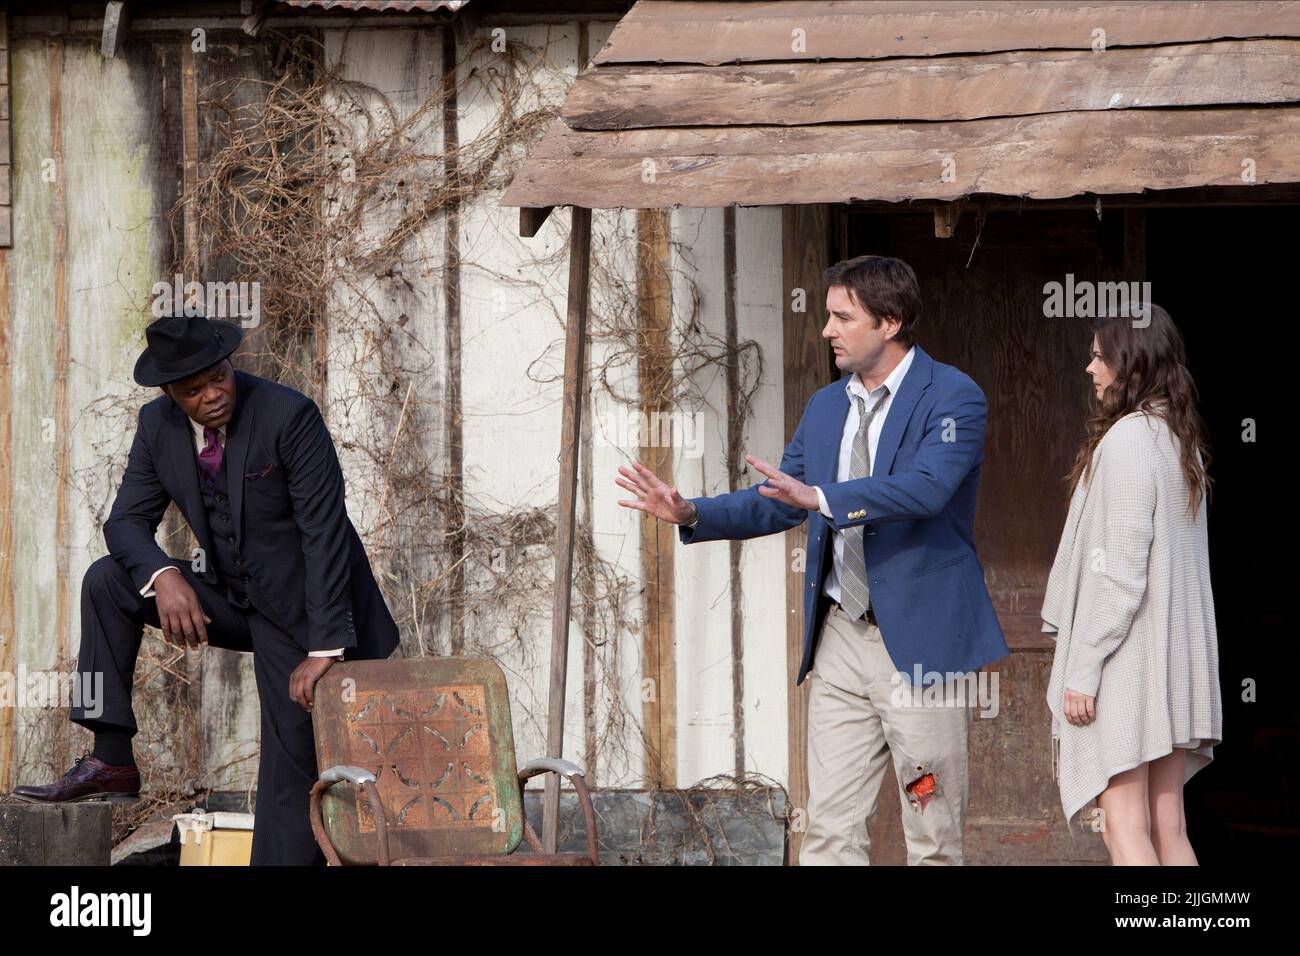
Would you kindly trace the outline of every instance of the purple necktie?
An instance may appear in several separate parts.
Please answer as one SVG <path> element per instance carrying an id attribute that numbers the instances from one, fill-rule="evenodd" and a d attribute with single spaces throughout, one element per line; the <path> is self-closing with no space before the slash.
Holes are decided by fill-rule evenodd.
<path id="1" fill-rule="evenodd" d="M 209 481 L 215 482 L 215 478 L 222 465 L 223 457 L 223 450 L 218 440 L 218 434 L 216 429 L 209 427 L 204 427 L 204 434 L 206 443 L 199 455 L 199 463 Z"/>

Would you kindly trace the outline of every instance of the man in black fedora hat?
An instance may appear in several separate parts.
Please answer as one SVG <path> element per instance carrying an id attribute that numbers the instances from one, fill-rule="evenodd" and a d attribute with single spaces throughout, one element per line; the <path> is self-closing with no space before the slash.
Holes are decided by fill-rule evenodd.
<path id="1" fill-rule="evenodd" d="M 343 475 L 319 408 L 307 395 L 234 368 L 229 358 L 243 339 L 240 326 L 195 315 L 170 315 L 151 323 L 134 374 L 137 384 L 161 387 L 164 395 L 142 406 L 125 473 L 104 530 L 110 554 L 93 562 L 82 581 L 79 674 L 103 676 L 103 694 L 92 717 L 84 707 L 72 707 L 69 718 L 94 732 L 94 749 L 53 785 L 16 787 L 13 795 L 32 802 L 135 798 L 141 786 L 130 739 L 138 730 L 131 703 L 133 673 L 145 622 L 159 628 L 171 644 L 252 651 L 261 711 L 261 743 L 252 864 L 322 864 L 308 820 L 309 792 L 317 776 L 311 712 L 315 682 L 336 659 L 385 659 L 398 645 L 398 630 L 374 579 L 364 548 L 345 510 Z M 193 561 L 172 559 L 159 548 L 154 535 L 169 502 L 176 502 L 200 544 Z"/>

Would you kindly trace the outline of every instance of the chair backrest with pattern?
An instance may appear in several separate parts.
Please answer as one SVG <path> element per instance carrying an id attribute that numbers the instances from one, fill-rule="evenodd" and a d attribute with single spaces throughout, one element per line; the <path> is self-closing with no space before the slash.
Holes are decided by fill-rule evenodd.
<path id="1" fill-rule="evenodd" d="M 319 771 L 345 764 L 374 772 L 387 817 L 391 858 L 509 854 L 519 845 L 523 830 L 523 812 L 517 777 L 505 675 L 494 661 L 480 658 L 424 657 L 420 658 L 346 662 L 331 667 L 316 685 L 313 721 Z M 335 785 L 321 800 L 325 826 L 343 863 L 356 865 L 377 863 L 375 822 L 367 799 L 357 800 L 358 788 L 346 783 Z"/>

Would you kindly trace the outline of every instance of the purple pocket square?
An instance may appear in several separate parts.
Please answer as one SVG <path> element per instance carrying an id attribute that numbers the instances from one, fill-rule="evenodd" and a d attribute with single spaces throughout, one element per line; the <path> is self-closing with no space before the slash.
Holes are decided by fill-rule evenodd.
<path id="1" fill-rule="evenodd" d="M 250 481 L 255 481 L 269 475 L 274 469 L 274 463 L 268 463 L 263 470 L 259 472 L 245 473 L 245 478 Z"/>

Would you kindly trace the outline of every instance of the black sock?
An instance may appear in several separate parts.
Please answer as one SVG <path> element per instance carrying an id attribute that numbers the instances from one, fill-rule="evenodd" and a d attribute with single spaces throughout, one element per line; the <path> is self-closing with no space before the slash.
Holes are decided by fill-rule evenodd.
<path id="1" fill-rule="evenodd" d="M 94 734 L 94 744 L 91 756 L 110 765 L 119 765 L 134 764 L 134 759 L 131 739 L 133 735 L 131 731 L 124 729 L 120 730 L 97 730 Z"/>

